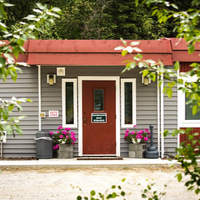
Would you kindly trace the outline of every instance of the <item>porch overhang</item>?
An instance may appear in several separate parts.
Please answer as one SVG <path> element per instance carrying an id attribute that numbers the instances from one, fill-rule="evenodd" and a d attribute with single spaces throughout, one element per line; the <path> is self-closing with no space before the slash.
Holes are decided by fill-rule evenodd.
<path id="1" fill-rule="evenodd" d="M 101 65 L 110 66 L 121 66 L 126 65 L 122 62 L 125 60 L 131 59 L 135 54 L 128 55 L 122 58 L 121 51 L 113 50 L 118 46 L 122 46 L 122 42 L 119 40 L 30 40 L 25 44 L 25 48 L 27 53 L 22 55 L 18 59 L 18 61 L 26 62 L 30 65 L 55 65 L 86 66 L 103 66 Z M 143 54 L 143 59 L 151 59 L 156 61 L 160 61 L 164 63 L 164 65 L 173 65 L 171 44 L 169 40 L 159 40 L 155 41 L 151 40 L 141 40 L 138 46 L 142 51 L 141 54 Z M 128 46 L 134 40 L 127 40 Z"/>

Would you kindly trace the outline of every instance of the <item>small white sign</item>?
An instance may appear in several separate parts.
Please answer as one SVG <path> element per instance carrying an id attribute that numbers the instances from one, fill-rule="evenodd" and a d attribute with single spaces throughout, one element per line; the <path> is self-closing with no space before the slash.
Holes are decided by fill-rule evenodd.
<path id="1" fill-rule="evenodd" d="M 58 67 L 57 70 L 57 76 L 65 76 L 65 67 Z"/>
<path id="2" fill-rule="evenodd" d="M 49 111 L 49 117 L 50 117 L 54 118 L 59 116 L 59 111 Z"/>

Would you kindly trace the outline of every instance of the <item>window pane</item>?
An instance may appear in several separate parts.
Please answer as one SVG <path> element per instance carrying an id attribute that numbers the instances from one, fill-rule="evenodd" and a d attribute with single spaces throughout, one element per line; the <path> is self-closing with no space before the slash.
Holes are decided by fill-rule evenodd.
<path id="1" fill-rule="evenodd" d="M 74 98 L 73 93 L 73 82 L 66 82 L 66 124 L 74 124 L 74 109 L 73 102 Z"/>
<path id="2" fill-rule="evenodd" d="M 132 118 L 132 109 L 133 111 L 132 106 L 133 108 L 132 101 L 132 82 L 126 82 L 124 86 L 125 90 L 125 124 L 132 124 L 133 119 Z"/>
<path id="3" fill-rule="evenodd" d="M 103 111 L 104 109 L 104 89 L 95 89 L 94 92 L 94 111 Z"/>
<path id="4" fill-rule="evenodd" d="M 192 113 L 192 108 L 191 104 L 186 104 L 185 107 L 185 119 L 188 120 L 200 120 L 200 112 L 196 112 L 198 113 L 194 115 Z M 189 99 L 190 98 L 185 97 L 185 101 L 186 103 Z"/>

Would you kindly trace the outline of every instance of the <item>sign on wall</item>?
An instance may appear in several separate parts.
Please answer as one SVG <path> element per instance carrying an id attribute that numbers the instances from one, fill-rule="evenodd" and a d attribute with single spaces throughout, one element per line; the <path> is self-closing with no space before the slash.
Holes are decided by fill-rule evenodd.
<path id="1" fill-rule="evenodd" d="M 92 123 L 107 123 L 107 113 L 92 113 L 91 116 Z"/>
<path id="2" fill-rule="evenodd" d="M 49 111 L 49 117 L 54 118 L 58 117 L 59 115 L 59 111 L 55 110 L 57 111 Z"/>

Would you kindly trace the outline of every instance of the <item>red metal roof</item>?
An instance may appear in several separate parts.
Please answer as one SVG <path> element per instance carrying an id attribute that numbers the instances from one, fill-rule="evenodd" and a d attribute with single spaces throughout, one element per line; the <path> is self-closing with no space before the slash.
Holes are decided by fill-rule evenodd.
<path id="1" fill-rule="evenodd" d="M 198 41 L 195 45 L 195 52 L 193 54 L 189 54 L 188 52 L 187 45 L 186 41 L 184 39 L 176 38 L 172 38 L 169 40 L 171 40 L 173 56 L 173 61 L 186 62 L 199 62 L 200 60 L 200 56 L 199 58 L 200 52 L 200 44 Z"/>
<path id="2" fill-rule="evenodd" d="M 122 62 L 125 60 L 132 59 L 131 54 L 124 57 L 121 56 L 121 51 L 113 50 L 118 46 L 123 46 L 121 40 L 28 40 L 24 46 L 27 52 L 27 53 L 19 56 L 18 61 L 26 62 L 31 65 L 69 65 L 73 66 L 78 65 L 92 66 L 96 65 L 119 66 L 126 65 Z M 141 49 L 144 59 L 152 59 L 156 61 L 162 61 L 166 65 L 172 65 L 174 61 L 187 62 L 194 62 L 199 61 L 200 47 L 199 43 L 195 45 L 197 51 L 193 54 L 189 55 L 187 52 L 187 47 L 186 43 L 183 39 L 178 41 L 180 39 L 170 38 L 172 39 L 150 40 L 141 40 L 139 45 L 137 47 Z M 128 45 L 134 40 L 126 40 Z"/>

